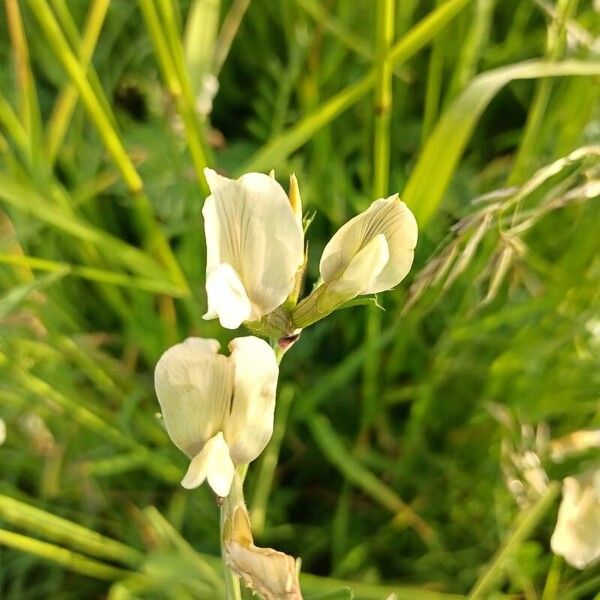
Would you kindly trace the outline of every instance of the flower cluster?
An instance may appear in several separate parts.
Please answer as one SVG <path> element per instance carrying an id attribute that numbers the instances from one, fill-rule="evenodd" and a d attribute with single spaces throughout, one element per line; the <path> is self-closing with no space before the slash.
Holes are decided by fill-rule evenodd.
<path id="1" fill-rule="evenodd" d="M 360 295 L 373 294 L 394 288 L 410 271 L 417 239 L 417 225 L 413 214 L 397 195 L 377 200 L 365 211 L 352 219 L 338 230 L 326 246 L 320 261 L 321 281 L 314 291 L 297 305 L 284 308 L 285 301 L 298 290 L 306 266 L 301 201 L 296 179 L 292 176 L 289 197 L 275 179 L 264 174 L 249 173 L 234 181 L 207 169 L 206 176 L 212 193 L 207 199 L 203 210 L 207 248 L 207 269 L 206 288 L 208 299 L 207 319 L 218 318 L 224 328 L 235 329 L 245 322 L 252 328 L 272 333 L 268 328 L 275 326 L 282 337 L 319 320 L 346 302 Z"/>
<path id="2" fill-rule="evenodd" d="M 413 215 L 397 195 L 377 200 L 366 210 L 341 227 L 325 247 L 320 263 L 321 279 L 312 293 L 298 303 L 306 262 L 301 198 L 296 178 L 291 176 L 289 196 L 272 176 L 252 172 L 232 181 L 207 168 L 205 172 L 211 192 L 203 208 L 207 249 L 206 287 L 209 307 L 204 319 L 218 318 L 223 327 L 234 330 L 244 323 L 252 332 L 280 340 L 296 337 L 301 329 L 317 321 L 356 296 L 377 293 L 394 287 L 405 277 L 411 266 L 417 238 L 417 226 Z M 218 496 L 225 497 L 229 494 L 236 465 L 248 464 L 262 452 L 272 433 L 278 365 L 273 349 L 257 336 L 235 338 L 230 344 L 231 356 L 219 355 L 217 340 L 190 338 L 166 351 L 155 367 L 155 386 L 167 430 L 172 440 L 192 461 L 181 484 L 187 488 L 197 487 L 206 480 Z"/>

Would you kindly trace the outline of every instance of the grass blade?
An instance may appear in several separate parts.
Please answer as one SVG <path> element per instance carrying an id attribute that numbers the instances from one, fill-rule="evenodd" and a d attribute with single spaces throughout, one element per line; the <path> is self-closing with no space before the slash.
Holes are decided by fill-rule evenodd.
<path id="1" fill-rule="evenodd" d="M 375 70 L 371 70 L 357 82 L 347 87 L 324 103 L 316 110 L 290 129 L 272 139 L 249 160 L 238 172 L 240 174 L 251 171 L 259 171 L 277 167 L 288 156 L 300 147 L 318 131 L 366 95 L 375 84 L 376 80 Z M 433 39 L 471 0 L 450 0 L 431 13 L 415 26 L 393 46 L 387 58 L 391 65 L 395 67 L 407 60 Z"/>
<path id="2" fill-rule="evenodd" d="M 121 562 L 127 565 L 134 566 L 141 562 L 143 555 L 133 548 L 73 522 L 5 495 L 0 495 L 0 515 L 3 520 L 18 528 L 28 529 L 45 538 L 59 544 L 66 544 L 71 546 L 76 550 L 83 552 L 95 557 Z"/>
<path id="3" fill-rule="evenodd" d="M 542 61 L 533 60 L 495 69 L 484 73 L 475 78 L 465 90 L 449 107 L 443 114 L 427 142 L 402 194 L 403 199 L 412 209 L 420 226 L 424 228 L 435 213 L 442 200 L 459 161 L 479 118 L 492 99 L 505 85 L 515 80 L 567 76 L 589 76 L 600 75 L 600 63 L 573 60 L 555 64 Z"/>
<path id="4" fill-rule="evenodd" d="M 131 572 L 88 558 L 82 555 L 56 545 L 40 541 L 33 538 L 2 529 L 0 529 L 0 544 L 10 547 L 20 551 L 29 553 L 49 561 L 54 562 L 68 569 L 80 574 L 99 579 L 113 581 L 128 576 Z"/>

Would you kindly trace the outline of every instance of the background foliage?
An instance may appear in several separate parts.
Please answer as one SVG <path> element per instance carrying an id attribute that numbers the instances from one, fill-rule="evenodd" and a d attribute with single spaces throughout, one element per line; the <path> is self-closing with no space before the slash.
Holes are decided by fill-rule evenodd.
<path id="1" fill-rule="evenodd" d="M 305 597 L 427 599 L 472 597 L 591 598 L 600 588 L 600 569 L 578 573 L 551 556 L 548 542 L 556 517 L 557 485 L 539 499 L 530 489 L 519 457 L 540 442 L 548 426 L 552 437 L 600 424 L 599 181 L 599 16 L 597 3 L 581 0 L 326 1 L 124 0 L 6 0 L 0 22 L 0 417 L 7 422 L 8 440 L 0 449 L 0 596 L 8 600 L 111 598 L 218 598 L 222 593 L 218 559 L 218 512 L 207 486 L 190 494 L 178 486 L 186 463 L 161 430 L 152 384 L 152 367 L 166 347 L 191 334 L 228 340 L 214 322 L 204 322 L 203 166 L 209 163 L 229 175 L 273 168 L 285 187 L 289 172 L 297 173 L 305 209 L 311 215 L 309 281 L 317 279 L 319 253 L 335 229 L 378 196 L 399 191 L 418 216 L 421 234 L 413 273 L 400 288 L 379 298 L 386 311 L 361 306 L 345 309 L 306 331 L 282 364 L 275 439 L 249 472 L 247 487 L 258 543 L 301 556 Z M 195 110 L 206 106 L 206 73 L 218 76 L 219 88 L 209 120 Z"/>

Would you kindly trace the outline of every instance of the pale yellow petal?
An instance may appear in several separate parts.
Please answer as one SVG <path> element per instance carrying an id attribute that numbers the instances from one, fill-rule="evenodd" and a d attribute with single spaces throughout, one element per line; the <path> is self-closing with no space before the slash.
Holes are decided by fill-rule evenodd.
<path id="1" fill-rule="evenodd" d="M 600 473 L 588 473 L 578 477 L 566 477 L 563 483 L 563 496 L 558 515 L 557 522 L 551 541 L 551 547 L 554 553 L 564 557 L 569 564 L 578 569 L 583 569 L 600 560 Z"/>
<path id="2" fill-rule="evenodd" d="M 265 341 L 253 336 L 235 338 L 230 345 L 234 374 L 234 386 L 233 399 L 230 412 L 226 417 L 223 430 L 234 464 L 247 464 L 256 458 L 262 451 L 272 436 L 278 368 L 273 349 Z"/>
<path id="3" fill-rule="evenodd" d="M 395 195 L 388 198 L 375 201 L 367 210 L 353 218 L 339 229 L 325 247 L 320 263 L 320 271 L 324 282 L 331 283 L 339 279 L 350 265 L 353 258 L 378 235 L 384 235 L 388 246 L 389 259 L 384 267 L 360 293 L 365 294 L 375 293 L 390 289 L 399 283 L 408 273 L 412 264 L 418 233 L 417 225 L 414 216 L 407 206 Z"/>
<path id="4" fill-rule="evenodd" d="M 182 343 L 176 345 L 166 351 L 159 360 L 155 369 L 155 387 L 167 431 L 175 445 L 191 457 L 196 455 L 210 438 L 221 430 L 224 417 L 229 408 L 233 385 L 233 375 L 232 366 L 228 358 L 217 354 L 220 344 L 215 340 L 209 340 L 198 338 L 189 338 Z"/>
<path id="5" fill-rule="evenodd" d="M 341 276 L 329 286 L 329 293 L 339 297 L 337 303 L 343 302 L 365 293 L 374 286 L 374 282 L 389 261 L 389 253 L 387 241 L 383 234 L 378 234 L 367 243 L 351 260 Z"/>
<path id="6" fill-rule="evenodd" d="M 279 551 L 269 548 L 260 548 L 252 544 L 245 546 L 236 542 L 226 543 L 226 560 L 231 569 L 244 580 L 245 584 L 253 590 L 257 592 L 266 600 L 302 600 L 294 558 Z"/>
<path id="7" fill-rule="evenodd" d="M 208 301 L 208 310 L 203 318 L 208 319 L 218 316 L 221 325 L 225 328 L 236 329 L 245 321 L 249 320 L 252 313 L 252 308 L 243 283 L 231 265 L 227 263 L 222 263 L 207 276 L 206 286 Z"/>
<path id="8" fill-rule="evenodd" d="M 243 284 L 252 309 L 250 320 L 259 319 L 281 305 L 293 289 L 296 272 L 303 262 L 303 233 L 301 224 L 297 221 L 288 198 L 283 189 L 275 180 L 265 174 L 249 173 L 236 180 L 225 178 L 210 170 L 205 170 L 212 194 L 207 198 L 203 209 L 207 246 L 207 278 L 222 262 L 231 265 Z M 209 316 L 216 314 L 217 307 L 213 306 Z"/>
<path id="9" fill-rule="evenodd" d="M 229 494 L 234 474 L 234 466 L 230 457 L 228 448 L 221 431 L 207 442 L 200 452 L 192 459 L 187 472 L 181 483 L 184 488 L 191 489 L 198 487 L 207 479 L 210 486 L 218 496 L 225 497 Z"/>

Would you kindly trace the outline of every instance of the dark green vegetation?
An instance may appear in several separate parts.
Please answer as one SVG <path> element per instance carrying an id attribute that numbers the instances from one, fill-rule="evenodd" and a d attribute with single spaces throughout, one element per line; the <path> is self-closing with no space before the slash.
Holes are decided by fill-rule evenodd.
<path id="1" fill-rule="evenodd" d="M 218 550 L 218 511 L 207 486 L 190 493 L 178 487 L 186 462 L 161 429 L 152 383 L 152 366 L 165 348 L 188 335 L 223 336 L 216 322 L 205 322 L 202 166 L 209 164 L 230 175 L 273 168 L 285 188 L 289 172 L 297 173 L 305 209 L 312 215 L 309 281 L 315 281 L 321 249 L 338 226 L 378 196 L 400 191 L 417 216 L 422 231 L 413 272 L 399 288 L 378 298 L 386 312 L 365 305 L 343 310 L 305 331 L 282 365 L 275 441 L 250 469 L 246 492 L 258 531 L 257 542 L 301 557 L 303 572 L 333 579 L 303 578 L 305 597 L 350 598 L 349 586 L 359 599 L 450 599 L 469 594 L 479 579 L 480 598 L 591 598 L 600 588 L 600 568 L 578 573 L 550 555 L 549 544 L 558 502 L 554 486 L 540 500 L 526 490 L 521 512 L 505 483 L 521 476 L 500 444 L 521 450 L 534 444 L 527 426 L 548 423 L 552 437 L 600 424 L 600 273 L 599 136 L 599 13 L 585 0 L 511 0 L 379 1 L 253 0 L 238 30 L 234 18 L 248 2 L 204 1 L 157 1 L 4 0 L 0 22 L 0 417 L 7 422 L 7 443 L 0 448 L 0 596 L 4 600 L 119 598 L 216 598 L 220 593 Z M 204 71 L 219 70 L 220 89 L 208 125 L 196 117 L 193 103 Z M 224 64 L 228 35 L 235 36 Z"/>

